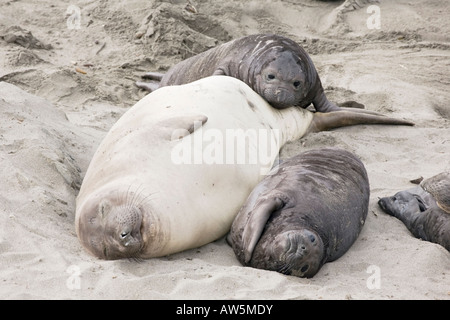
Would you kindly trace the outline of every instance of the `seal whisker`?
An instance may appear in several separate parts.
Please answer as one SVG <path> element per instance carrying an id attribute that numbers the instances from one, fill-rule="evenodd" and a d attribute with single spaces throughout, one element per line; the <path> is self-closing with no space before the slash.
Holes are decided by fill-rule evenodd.
<path id="1" fill-rule="evenodd" d="M 281 265 L 282 266 L 278 268 L 277 272 L 284 274 L 288 275 L 287 274 L 290 272 L 292 266 L 288 263 L 284 263 Z"/>
<path id="2" fill-rule="evenodd" d="M 127 259 L 131 262 L 131 261 L 133 262 L 140 263 L 144 262 L 144 259 L 143 259 L 138 256 L 139 250 L 137 252 L 132 254 L 128 256 L 127 255 Z"/>
<path id="3" fill-rule="evenodd" d="M 153 192 L 155 193 L 152 193 L 148 195 L 143 198 L 138 202 L 136 204 L 137 207 L 141 207 L 146 206 L 149 202 L 153 200 L 152 196 L 158 192 Z"/>
<path id="4" fill-rule="evenodd" d="M 130 203 L 132 203 L 135 196 L 136 195 L 132 193 L 131 190 L 132 185 L 130 185 L 127 191 L 126 196 L 125 202 L 124 202 L 126 207 L 129 208 L 131 208 Z M 138 186 L 138 188 L 137 191 L 139 188 Z M 131 196 L 131 200 L 130 198 Z"/>
<path id="5" fill-rule="evenodd" d="M 141 191 L 138 190 L 142 187 L 142 185 L 141 183 L 131 195 L 131 184 L 127 192 L 126 205 L 128 208 L 132 208 Z M 130 194 L 131 198 L 129 200 L 129 196 Z"/>

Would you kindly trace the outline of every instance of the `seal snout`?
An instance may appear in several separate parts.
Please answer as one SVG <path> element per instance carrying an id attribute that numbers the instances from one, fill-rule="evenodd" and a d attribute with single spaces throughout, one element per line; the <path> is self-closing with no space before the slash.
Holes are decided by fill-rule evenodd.
<path id="1" fill-rule="evenodd" d="M 378 201 L 378 204 L 383 211 L 387 212 L 388 210 L 388 204 L 389 198 L 385 197 L 384 198 L 380 198 Z"/>
<path id="2" fill-rule="evenodd" d="M 293 106 L 296 102 L 296 98 L 292 91 L 287 89 L 283 87 L 279 87 L 275 88 L 266 88 L 264 91 L 263 95 L 266 100 L 274 107 L 278 109 L 281 109 Z"/>
<path id="3" fill-rule="evenodd" d="M 113 213 L 115 217 L 115 222 L 118 227 L 116 236 L 121 245 L 127 249 L 131 251 L 137 251 L 140 249 L 142 238 L 141 230 L 142 226 L 142 222 L 143 216 L 141 211 L 138 207 L 130 206 L 121 206 L 116 209 L 116 212 Z"/>
<path id="4" fill-rule="evenodd" d="M 401 197 L 396 194 L 396 195 L 393 196 L 380 198 L 378 201 L 378 204 L 383 211 L 390 215 L 395 215 L 396 212 L 400 213 L 404 206 L 405 205 L 401 203 L 402 201 L 402 197 Z"/>
<path id="5" fill-rule="evenodd" d="M 285 101 L 287 101 L 292 98 L 292 93 L 290 93 L 287 89 L 281 88 L 279 88 L 275 90 L 275 94 L 277 102 L 282 103 Z"/>
<path id="6" fill-rule="evenodd" d="M 381 198 L 378 203 L 382 210 L 388 214 L 394 216 L 400 216 L 406 213 L 411 212 L 423 212 L 427 210 L 428 206 L 424 200 L 417 194 L 413 194 L 407 191 L 399 191 L 394 196 Z"/>
<path id="7" fill-rule="evenodd" d="M 284 274 L 302 277 L 311 277 L 319 270 L 323 251 L 323 245 L 321 239 L 316 233 L 306 229 L 304 230 L 296 230 L 288 231 L 278 235 L 275 239 L 273 250 L 273 253 L 281 266 L 276 270 Z"/>

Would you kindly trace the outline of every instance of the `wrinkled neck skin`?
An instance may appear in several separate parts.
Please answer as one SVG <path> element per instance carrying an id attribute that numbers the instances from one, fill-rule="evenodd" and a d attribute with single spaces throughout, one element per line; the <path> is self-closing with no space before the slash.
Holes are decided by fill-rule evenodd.
<path id="1" fill-rule="evenodd" d="M 283 146 L 285 143 L 298 140 L 306 134 L 313 120 L 314 114 L 307 110 L 300 108 L 294 107 L 283 109 L 280 110 L 274 109 L 274 113 L 280 128 L 280 146 Z"/>

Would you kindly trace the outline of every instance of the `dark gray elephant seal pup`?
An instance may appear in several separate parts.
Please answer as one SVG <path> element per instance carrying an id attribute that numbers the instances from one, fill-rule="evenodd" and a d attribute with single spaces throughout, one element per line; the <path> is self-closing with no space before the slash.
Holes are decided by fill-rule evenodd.
<path id="1" fill-rule="evenodd" d="M 151 91 L 164 86 L 185 84 L 212 75 L 225 75 L 237 78 L 244 82 L 261 96 L 275 108 L 281 109 L 293 106 L 307 107 L 312 103 L 317 111 L 322 112 L 337 111 L 341 108 L 329 101 L 325 95 L 319 76 L 311 59 L 304 49 L 293 40 L 279 35 L 269 34 L 256 34 L 236 39 L 184 60 L 172 67 L 166 74 L 154 73 L 147 73 L 146 77 L 161 81 L 158 85 L 150 86 L 142 82 L 136 82 L 137 86 Z"/>
<path id="2" fill-rule="evenodd" d="M 227 240 L 232 247 L 239 261 L 246 266 L 276 271 L 284 274 L 302 277 L 313 277 L 320 269 L 324 263 L 338 259 L 348 250 L 357 238 L 364 224 L 368 211 L 369 197 L 370 193 L 368 177 L 363 163 L 350 152 L 335 148 L 325 148 L 305 152 L 286 160 L 277 167 L 256 186 L 241 209 L 234 221 Z"/>
<path id="3" fill-rule="evenodd" d="M 406 190 L 398 192 L 394 196 L 381 198 L 378 202 L 379 206 L 387 213 L 397 218 L 402 221 L 410 232 L 417 238 L 442 245 L 445 248 L 450 251 L 450 209 L 447 207 L 450 193 L 450 173 L 442 173 L 423 181 L 420 186 Z"/>

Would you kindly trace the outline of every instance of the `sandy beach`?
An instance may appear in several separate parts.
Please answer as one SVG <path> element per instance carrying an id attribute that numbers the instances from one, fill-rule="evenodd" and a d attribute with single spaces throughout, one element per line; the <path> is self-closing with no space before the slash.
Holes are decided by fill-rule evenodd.
<path id="1" fill-rule="evenodd" d="M 195 0 L 188 8 L 186 0 L 161 1 L 151 0 L 87 0 L 57 1 L 5 0 L 0 3 L 0 242 L 0 299 L 340 299 L 411 299 L 450 300 L 450 253 L 442 246 L 414 238 L 400 221 L 384 213 L 377 204 L 378 199 L 415 186 L 409 181 L 421 177 L 428 178 L 450 168 L 450 0 L 384 0 L 352 10 L 342 10 L 342 1 L 220 0 Z M 281 150 L 281 157 L 289 157 L 306 150 L 329 146 L 337 146 L 355 153 L 365 164 L 369 177 L 371 192 L 368 216 L 360 236 L 347 253 L 335 262 L 325 264 L 315 277 L 306 279 L 241 266 L 224 238 L 201 247 L 165 257 L 139 261 L 126 260 L 106 261 L 91 256 L 81 245 L 76 235 L 74 223 L 76 197 L 92 156 L 104 136 L 121 115 L 148 93 L 133 84 L 147 71 L 163 72 L 179 61 L 230 40 L 254 33 L 276 33 L 295 39 L 311 55 L 329 99 L 336 102 L 354 100 L 364 104 L 366 109 L 414 122 L 415 126 L 360 125 L 311 134 L 288 144 Z"/>

